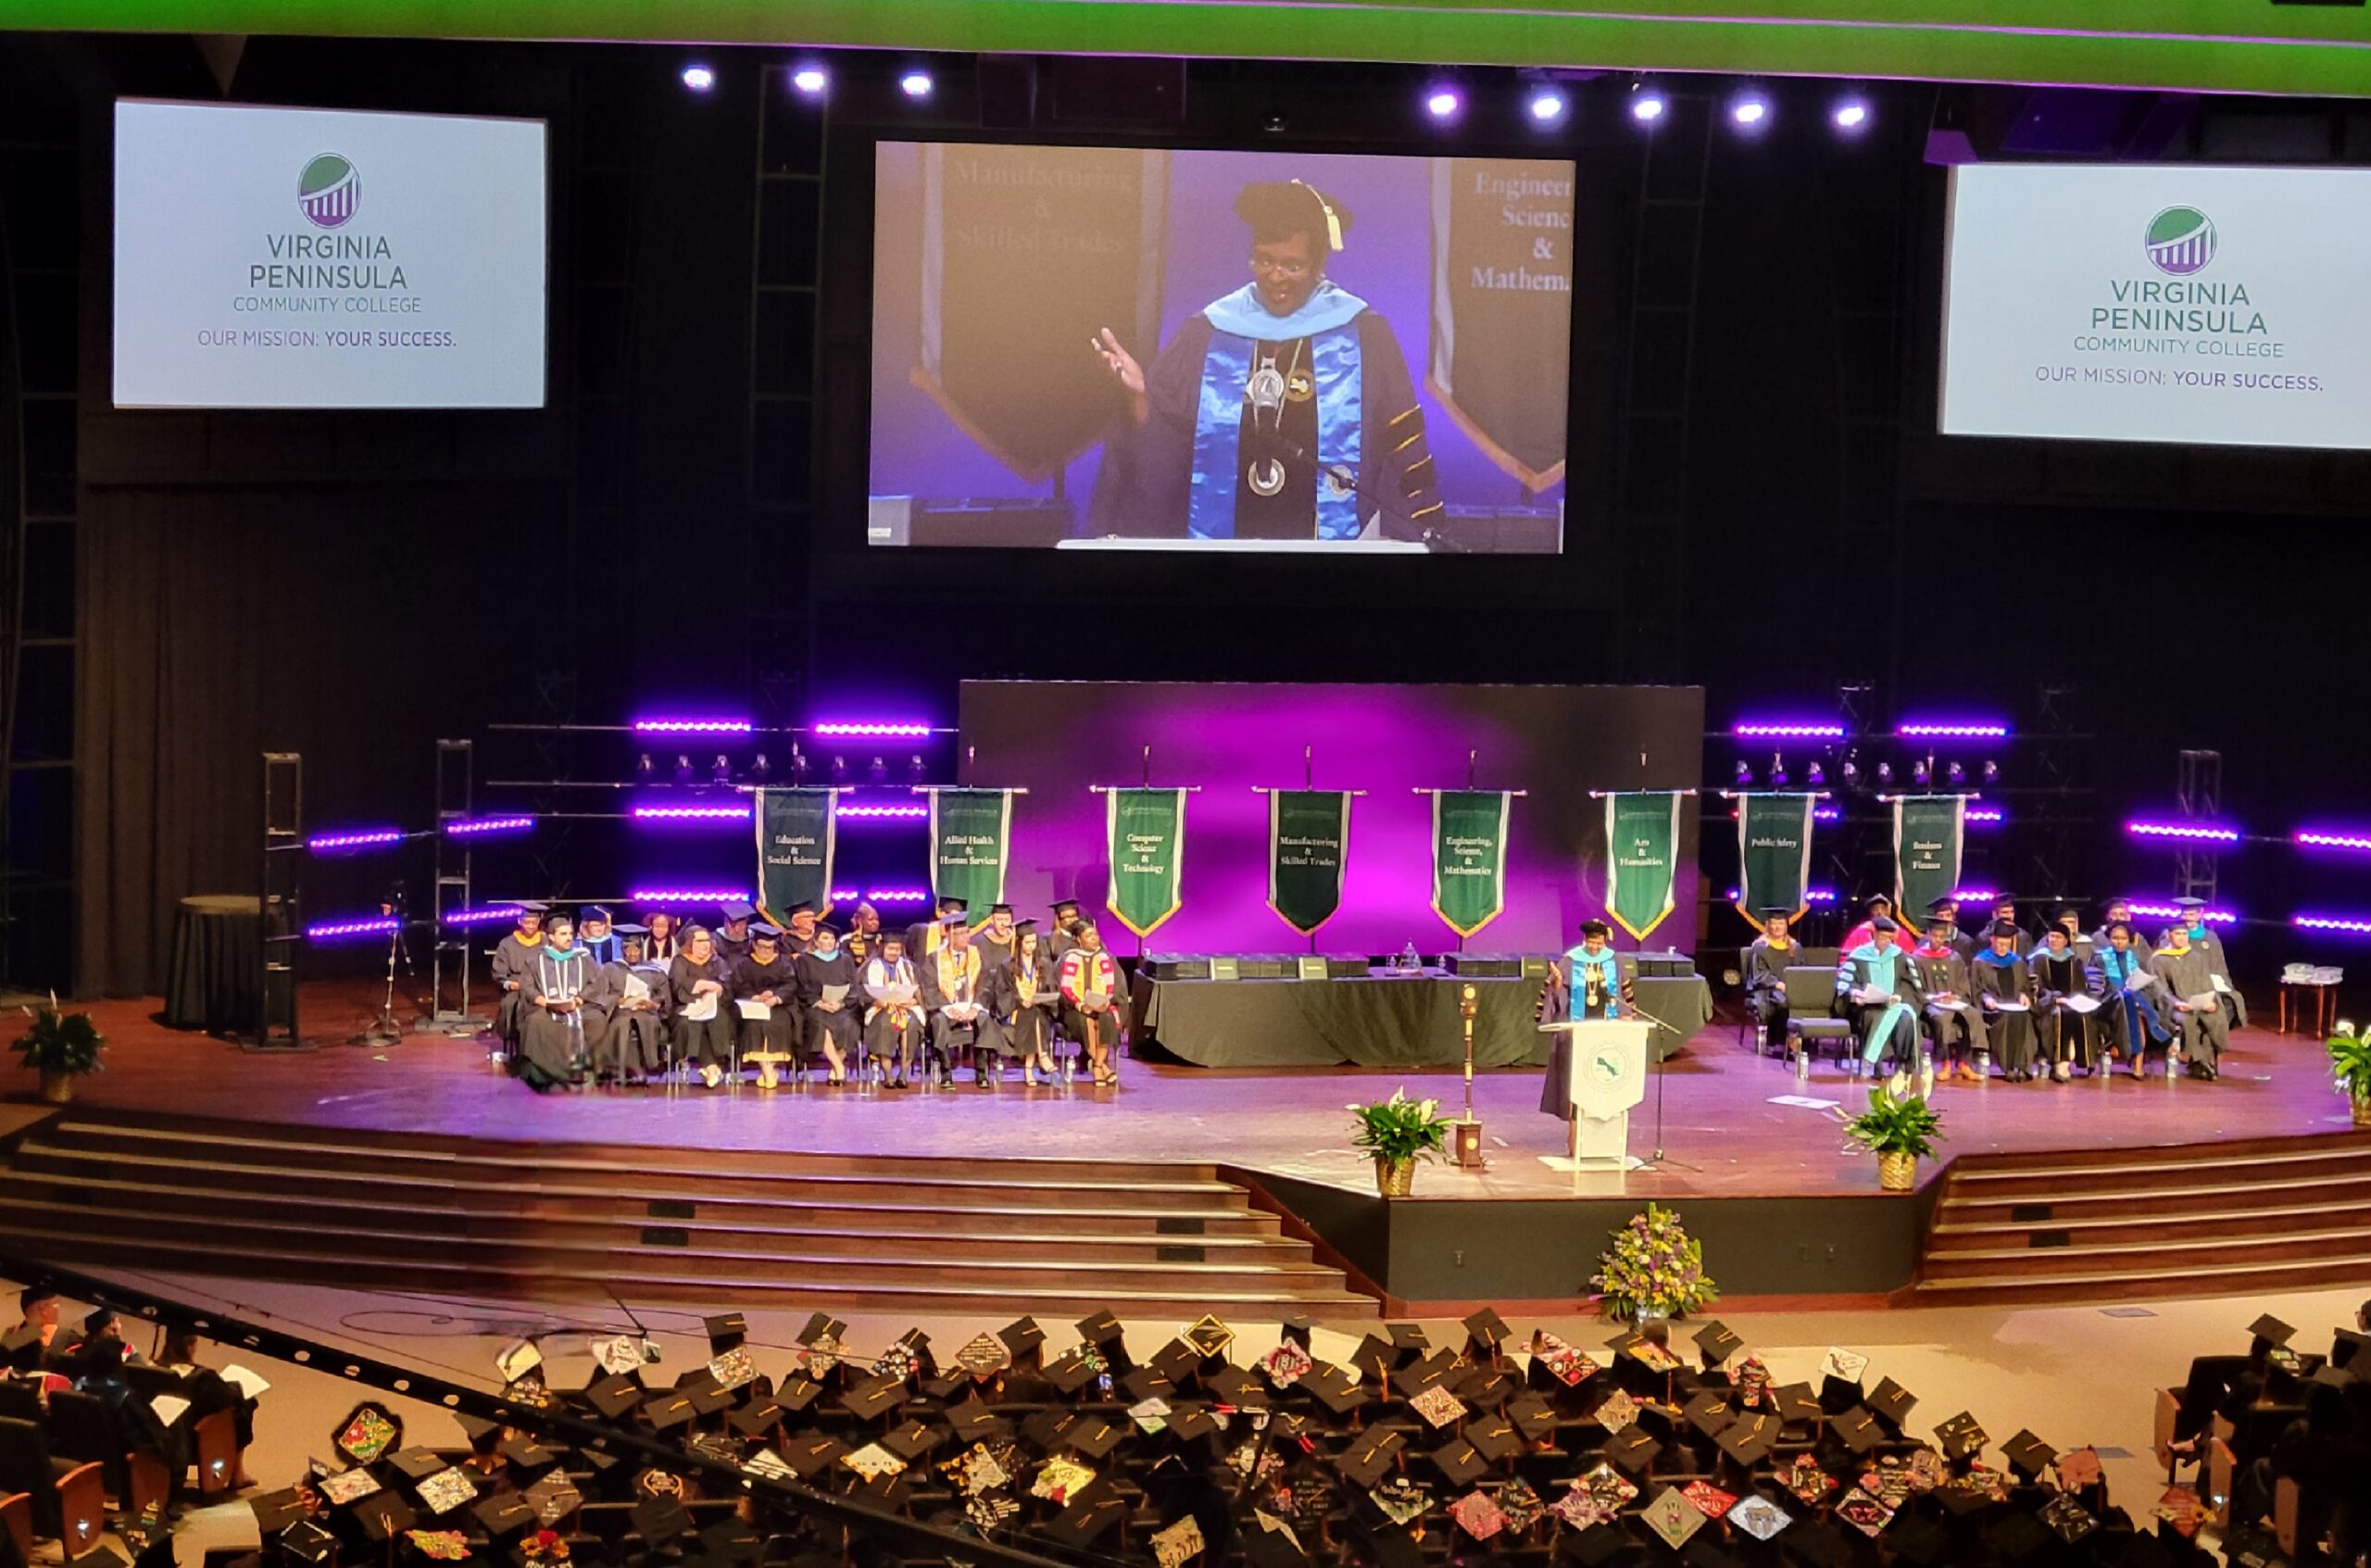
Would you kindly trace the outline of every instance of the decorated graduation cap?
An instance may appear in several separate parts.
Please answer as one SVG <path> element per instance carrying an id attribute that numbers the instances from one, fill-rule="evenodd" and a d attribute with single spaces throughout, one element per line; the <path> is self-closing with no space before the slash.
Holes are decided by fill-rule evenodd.
<path id="1" fill-rule="evenodd" d="M 1315 236 L 1328 252 L 1340 252 L 1353 219 L 1349 209 L 1313 186 L 1297 179 L 1284 182 L 1255 182 L 1246 184 L 1236 195 L 1235 212 L 1249 226 L 1256 243 L 1280 242 L 1304 232 Z"/>

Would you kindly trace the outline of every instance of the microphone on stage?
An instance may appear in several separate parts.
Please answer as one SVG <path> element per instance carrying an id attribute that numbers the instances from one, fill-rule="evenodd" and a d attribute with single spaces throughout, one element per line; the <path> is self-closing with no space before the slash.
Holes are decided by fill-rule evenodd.
<path id="1" fill-rule="evenodd" d="M 1366 494 L 1350 466 L 1340 463 L 1322 465 L 1321 471 L 1345 492 L 1362 495 Z M 1466 553 L 1463 546 L 1439 531 L 1425 527 L 1420 532 L 1418 539 L 1428 550 L 1436 553 Z M 1286 442 L 1287 450 L 1298 460 L 1309 461 L 1311 455 L 1303 447 Z"/>

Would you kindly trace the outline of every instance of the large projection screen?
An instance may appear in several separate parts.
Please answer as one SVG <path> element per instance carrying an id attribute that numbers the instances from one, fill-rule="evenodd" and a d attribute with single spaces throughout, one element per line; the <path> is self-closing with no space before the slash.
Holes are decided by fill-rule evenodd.
<path id="1" fill-rule="evenodd" d="M 542 121 L 124 100 L 116 104 L 113 384 L 117 407 L 178 408 L 542 408 L 546 395 L 546 128 Z"/>
<path id="2" fill-rule="evenodd" d="M 876 147 L 870 544 L 1223 551 L 1553 553 L 1562 548 L 1573 303 L 1575 167 L 1572 160 L 887 142 Z"/>
<path id="3" fill-rule="evenodd" d="M 2210 445 L 2361 449 L 2371 443 L 2371 170 L 2172 165 L 1993 165 L 1959 166 L 1951 174 L 1939 427 L 1944 433 Z"/>

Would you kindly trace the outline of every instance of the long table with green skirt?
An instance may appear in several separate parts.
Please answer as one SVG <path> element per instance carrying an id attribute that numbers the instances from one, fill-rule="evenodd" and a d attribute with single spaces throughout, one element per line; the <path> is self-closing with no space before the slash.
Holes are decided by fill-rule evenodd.
<path id="1" fill-rule="evenodd" d="M 1464 1060 L 1459 995 L 1466 983 L 1475 986 L 1474 1060 L 1477 1068 L 1546 1065 L 1549 1040 L 1537 1026 L 1540 980 L 1469 978 L 1434 973 L 1320 980 L 1156 980 L 1139 972 L 1131 982 L 1134 1036 L 1195 1066 L 1239 1068 L 1364 1066 L 1431 1068 L 1459 1066 Z M 1671 1054 L 1712 1017 L 1710 988 L 1699 975 L 1640 977 L 1634 982 L 1637 1010 L 1657 1022 L 1652 1045 L 1658 1060 Z"/>

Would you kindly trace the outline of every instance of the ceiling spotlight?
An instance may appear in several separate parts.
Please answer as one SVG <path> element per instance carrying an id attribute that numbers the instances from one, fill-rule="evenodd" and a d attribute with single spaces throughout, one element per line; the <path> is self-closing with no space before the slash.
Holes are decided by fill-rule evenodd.
<path id="1" fill-rule="evenodd" d="M 1551 124 L 1562 119 L 1567 110 L 1568 102 L 1562 91 L 1551 85 L 1540 85 L 1533 90 L 1527 100 L 1526 108 L 1530 119 L 1537 124 Z"/>
<path id="2" fill-rule="evenodd" d="M 1453 86 L 1442 84 L 1429 88 L 1424 101 L 1426 113 L 1436 121 L 1446 121 L 1454 119 L 1462 108 L 1462 94 Z"/>
<path id="3" fill-rule="evenodd" d="M 1997 784 L 2000 778 L 2000 770 L 1997 760 L 1988 760 L 1982 765 L 1982 778 L 1987 784 Z"/>
<path id="4" fill-rule="evenodd" d="M 1775 787 L 1783 788 L 1789 783 L 1789 776 L 1781 757 L 1775 755 L 1768 776 L 1768 782 Z"/>
<path id="5" fill-rule="evenodd" d="M 790 77 L 791 86 L 804 96 L 814 97 L 822 95 L 829 86 L 829 76 L 824 68 L 816 64 L 807 64 L 796 68 Z"/>
<path id="6" fill-rule="evenodd" d="M 720 785 L 726 785 L 732 782 L 732 771 L 729 755 L 720 753 L 715 758 L 712 769 L 712 782 Z"/>
<path id="7" fill-rule="evenodd" d="M 1926 760 L 1922 759 L 1914 762 L 1913 770 L 1913 783 L 1922 787 L 1931 784 L 1932 775 L 1931 764 Z"/>
<path id="8" fill-rule="evenodd" d="M 716 80 L 714 72 L 707 66 L 695 64 L 684 68 L 681 73 L 681 80 L 684 87 L 696 93 L 707 93 L 714 87 Z"/>
<path id="9" fill-rule="evenodd" d="M 1860 769 L 1854 758 L 1849 754 L 1840 766 L 1840 776 L 1844 784 L 1849 787 L 1856 786 L 1860 780 Z"/>
<path id="10" fill-rule="evenodd" d="M 899 75 L 898 87 L 907 97 L 918 100 L 929 98 L 935 90 L 934 79 L 928 71 L 919 69 L 911 69 Z"/>
<path id="11" fill-rule="evenodd" d="M 1668 110 L 1668 100 L 1661 91 L 1642 83 L 1636 83 L 1632 86 L 1628 107 L 1631 118 L 1637 122 L 1650 125 L 1661 120 Z"/>
<path id="12" fill-rule="evenodd" d="M 1808 766 L 1805 782 L 1815 787 L 1824 785 L 1825 782 L 1825 773 L 1823 765 L 1815 760 Z"/>
<path id="13" fill-rule="evenodd" d="M 1759 131 L 1768 122 L 1772 107 L 1767 97 L 1757 90 L 1746 90 L 1731 99 L 1728 108 L 1729 117 L 1734 126 L 1744 131 Z"/>
<path id="14" fill-rule="evenodd" d="M 1879 786 L 1889 786 L 1894 781 L 1894 772 L 1889 762 L 1882 761 L 1877 765 L 1876 777 Z"/>
<path id="15" fill-rule="evenodd" d="M 1857 95 L 1849 95 L 1838 100 L 1832 106 L 1830 113 L 1831 122 L 1836 130 L 1849 133 L 1855 133 L 1866 128 L 1871 119 L 1870 106 L 1864 98 Z"/>
<path id="16" fill-rule="evenodd" d="M 1736 786 L 1741 789 L 1750 787 L 1753 783 L 1753 774 L 1749 763 L 1741 759 L 1736 763 L 1733 775 Z"/>
<path id="17" fill-rule="evenodd" d="M 1947 765 L 1946 775 L 1948 782 L 1954 786 L 1964 784 L 1966 777 L 1965 770 L 1958 761 L 1951 761 Z"/>

